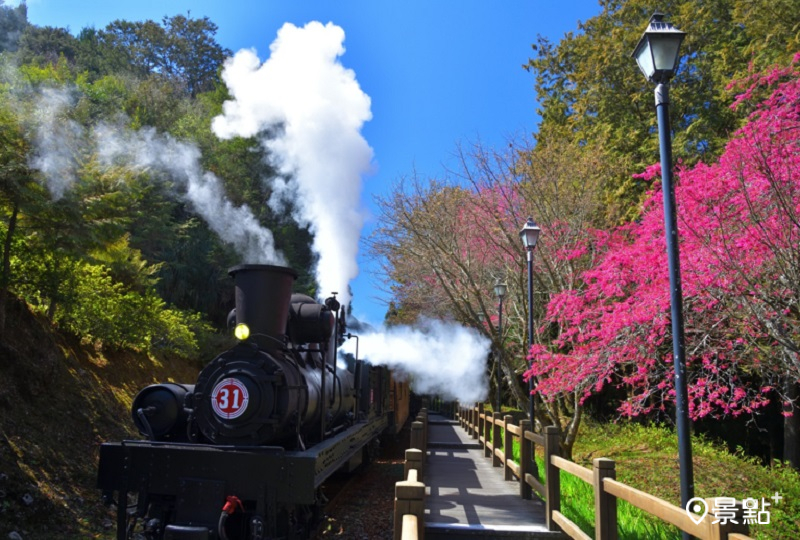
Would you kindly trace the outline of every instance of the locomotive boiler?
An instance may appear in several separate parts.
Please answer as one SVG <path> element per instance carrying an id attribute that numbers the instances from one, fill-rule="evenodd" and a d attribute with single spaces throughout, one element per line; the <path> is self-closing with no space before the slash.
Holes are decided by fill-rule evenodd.
<path id="1" fill-rule="evenodd" d="M 306 295 L 291 293 L 296 273 L 289 268 L 267 265 L 240 265 L 229 270 L 235 285 L 235 308 L 231 317 L 239 343 L 210 361 L 193 384 L 163 383 L 147 387 L 138 394 L 132 404 L 132 420 L 147 440 L 102 444 L 97 482 L 106 502 L 117 506 L 117 540 L 136 538 L 151 540 L 257 540 L 277 538 L 306 538 L 320 515 L 323 502 L 319 487 L 335 471 L 357 465 L 381 435 L 398 429 L 408 416 L 407 386 L 393 384 L 389 371 L 352 358 L 343 366 L 337 366 L 337 349 L 345 334 L 344 311 L 333 296 L 321 304 Z"/>

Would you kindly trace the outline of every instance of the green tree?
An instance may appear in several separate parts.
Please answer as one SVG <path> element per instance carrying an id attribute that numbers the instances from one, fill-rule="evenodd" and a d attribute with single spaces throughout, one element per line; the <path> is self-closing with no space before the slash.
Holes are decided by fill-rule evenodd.
<path id="1" fill-rule="evenodd" d="M 84 28 L 76 39 L 60 28 L 31 28 L 26 35 L 25 48 L 7 61 L 23 62 L 0 90 L 10 106 L 0 112 L 0 182 L 0 235 L 5 245 L 0 287 L 18 295 L 62 327 L 86 339 L 120 347 L 193 349 L 194 336 L 206 328 L 195 312 L 203 312 L 221 328 L 233 303 L 231 282 L 226 270 L 242 261 L 231 247 L 220 241 L 182 196 L 184 185 L 157 165 L 146 169 L 128 162 L 125 155 L 109 166 L 95 141 L 102 132 L 122 132 L 136 140 L 164 134 L 200 148 L 200 166 L 219 177 L 232 203 L 251 207 L 260 223 L 275 233 L 277 245 L 301 275 L 297 287 L 313 294 L 311 239 L 308 230 L 297 226 L 287 214 L 275 214 L 266 203 L 273 192 L 267 180 L 275 175 L 265 150 L 256 139 L 218 140 L 210 130 L 211 119 L 219 113 L 228 93 L 216 75 L 227 52 L 214 42 L 216 27 L 210 20 L 180 16 L 163 18 L 162 23 L 116 21 L 104 29 Z"/>
<path id="2" fill-rule="evenodd" d="M 20 38 L 18 54 L 21 63 L 31 63 L 39 65 L 54 64 L 63 56 L 70 65 L 74 65 L 78 55 L 78 41 L 66 29 L 58 27 L 28 25 Z"/>
<path id="3" fill-rule="evenodd" d="M 206 17 L 195 19 L 181 15 L 171 17 L 165 17 L 162 23 L 167 33 L 169 54 L 165 58 L 165 65 L 168 71 L 183 80 L 190 94 L 194 96 L 199 93 L 213 90 L 218 79 L 218 72 L 226 57 L 231 56 L 231 51 L 223 48 L 214 39 L 218 26 Z"/>
<path id="4" fill-rule="evenodd" d="M 27 16 L 27 5 L 23 2 L 15 7 L 6 6 L 4 0 L 0 0 L 0 53 L 5 52 L 16 52 L 19 40 L 28 25 Z"/>
<path id="5" fill-rule="evenodd" d="M 13 241 L 17 232 L 17 226 L 21 208 L 38 191 L 41 197 L 41 190 L 34 181 L 31 172 L 27 166 L 28 145 L 22 134 L 22 130 L 15 115 L 5 107 L 0 107 L 0 208 L 6 220 L 4 224 L 4 234 L 0 264 L 0 336 L 4 332 L 7 298 L 11 281 L 11 260 Z"/>
<path id="6" fill-rule="evenodd" d="M 78 48 L 78 69 L 84 71 L 89 75 L 90 79 L 94 79 L 108 75 L 124 76 L 132 74 L 129 62 L 129 55 L 123 47 L 115 47 L 113 41 L 109 40 L 103 30 L 99 30 L 92 27 L 85 27 L 77 34 Z M 142 74 L 133 73 L 134 76 L 141 76 Z"/>
<path id="7" fill-rule="evenodd" d="M 641 170 L 657 160 L 658 145 L 652 85 L 644 79 L 630 55 L 653 13 L 651 4 L 644 0 L 610 0 L 602 3 L 603 12 L 579 25 L 578 32 L 566 34 L 557 44 L 540 35 L 533 47 L 536 55 L 526 66 L 536 74 L 536 90 L 542 118 L 537 137 L 540 142 L 553 137 L 568 137 L 576 144 L 603 142 L 616 160 L 625 164 L 627 171 Z M 671 86 L 671 120 L 674 133 L 673 149 L 676 159 L 689 163 L 712 160 L 719 155 L 727 139 L 745 116 L 730 109 L 734 93 L 727 85 L 732 79 L 776 61 L 785 63 L 798 48 L 800 21 L 800 0 L 750 2 L 746 0 L 668 0 L 658 5 L 674 25 L 687 33 L 681 52 L 681 66 Z M 608 216 L 610 220 L 630 219 L 638 215 L 640 199 L 647 187 L 626 174 L 609 179 L 605 188 L 607 201 L 620 214 Z"/>
<path id="8" fill-rule="evenodd" d="M 145 77 L 150 74 L 158 74 L 167 79 L 179 82 L 189 95 L 194 96 L 201 92 L 212 90 L 218 80 L 218 72 L 224 60 L 231 52 L 218 44 L 214 38 L 218 27 L 206 17 L 198 19 L 178 15 L 164 18 L 161 25 L 151 20 L 139 22 L 117 20 L 111 23 L 102 31 L 96 34 L 88 32 L 84 35 L 84 41 L 106 51 L 106 56 L 110 58 L 116 70 L 124 68 L 118 63 L 121 58 L 126 62 L 128 72 L 138 77 Z"/>

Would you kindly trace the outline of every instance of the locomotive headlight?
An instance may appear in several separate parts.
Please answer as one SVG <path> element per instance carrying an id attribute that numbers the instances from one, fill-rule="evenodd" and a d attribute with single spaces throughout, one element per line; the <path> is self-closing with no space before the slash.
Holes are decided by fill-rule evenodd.
<path id="1" fill-rule="evenodd" d="M 247 339 L 250 335 L 250 330 L 248 326 L 244 323 L 240 323 L 235 326 L 234 331 L 234 336 L 239 340 L 243 341 Z"/>

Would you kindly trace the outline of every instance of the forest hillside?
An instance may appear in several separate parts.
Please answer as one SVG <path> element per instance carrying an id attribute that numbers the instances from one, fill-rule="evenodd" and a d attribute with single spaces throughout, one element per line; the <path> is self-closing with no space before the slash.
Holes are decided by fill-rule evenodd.
<path id="1" fill-rule="evenodd" d="M 73 538 L 112 537 L 113 514 L 106 511 L 95 486 L 96 470 L 99 447 L 102 442 L 127 438 L 139 438 L 130 416 L 130 403 L 138 390 L 151 383 L 169 381 L 183 382 L 195 379 L 199 368 L 190 361 L 173 356 L 157 356 L 127 351 L 109 351 L 81 344 L 79 340 L 55 331 L 48 319 L 32 313 L 22 302 L 14 301 L 9 307 L 9 326 L 14 329 L 0 343 L 0 449 L 0 537 L 5 538 L 15 530 L 24 538 Z"/>

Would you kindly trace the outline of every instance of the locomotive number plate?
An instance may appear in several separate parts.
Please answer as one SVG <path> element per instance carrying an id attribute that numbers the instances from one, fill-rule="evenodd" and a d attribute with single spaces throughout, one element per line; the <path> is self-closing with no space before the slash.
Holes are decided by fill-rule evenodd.
<path id="1" fill-rule="evenodd" d="M 249 400 L 249 394 L 245 385 L 237 378 L 229 377 L 219 381 L 214 388 L 211 395 L 211 402 L 213 410 L 218 416 L 224 419 L 234 419 L 242 415 L 247 408 Z"/>

